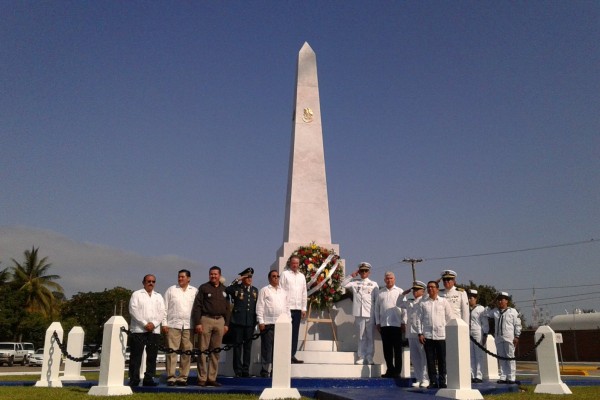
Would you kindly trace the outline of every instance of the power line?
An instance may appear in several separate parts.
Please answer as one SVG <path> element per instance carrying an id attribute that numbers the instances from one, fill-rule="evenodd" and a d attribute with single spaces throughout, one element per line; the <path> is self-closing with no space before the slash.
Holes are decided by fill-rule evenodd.
<path id="1" fill-rule="evenodd" d="M 540 304 L 538 305 L 543 307 L 550 305 L 561 304 L 577 302 L 585 301 L 589 300 L 600 299 L 600 297 L 592 297 L 590 298 L 580 299 L 564 301 L 548 303 Z"/>
<path id="2" fill-rule="evenodd" d="M 479 253 L 473 254 L 452 256 L 436 257 L 424 257 L 423 260 L 425 261 L 454 259 L 486 256 L 493 255 L 505 254 L 523 252 L 533 251 L 553 248 L 573 246 L 584 244 L 598 243 L 597 239 L 592 238 L 588 240 L 575 242 L 565 243 L 550 245 L 535 247 L 520 249 L 510 250 L 495 252 Z"/>
<path id="3" fill-rule="evenodd" d="M 536 290 L 541 289 L 539 290 L 546 289 L 559 289 L 572 288 L 577 287 L 577 288 L 581 287 L 600 286 L 600 282 L 599 284 L 588 284 L 572 285 L 562 286 L 544 287 L 540 287 L 520 288 L 506 289 L 506 291 L 521 291 L 525 290 L 530 291 L 534 289 Z"/>
<path id="4" fill-rule="evenodd" d="M 527 303 L 535 301 L 541 301 L 557 299 L 566 298 L 570 298 L 580 296 L 588 296 L 592 294 L 590 293 L 584 293 L 580 294 L 573 294 L 562 296 L 550 297 L 538 299 L 526 300 L 516 301 L 518 300 L 514 300 L 512 301 L 519 304 L 523 303 Z"/>

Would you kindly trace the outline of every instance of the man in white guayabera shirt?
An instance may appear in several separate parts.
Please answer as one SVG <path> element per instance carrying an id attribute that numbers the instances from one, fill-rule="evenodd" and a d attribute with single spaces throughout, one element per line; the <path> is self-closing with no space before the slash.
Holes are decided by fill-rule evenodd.
<path id="1" fill-rule="evenodd" d="M 261 339 L 261 354 L 262 368 L 260 374 L 261 377 L 270 377 L 273 358 L 274 334 L 275 323 L 281 314 L 286 314 L 291 317 L 286 291 L 279 285 L 280 276 L 278 270 L 271 270 L 268 275 L 269 285 L 260 289 L 256 306 L 256 313 L 259 329 L 262 334 Z"/>
<path id="2" fill-rule="evenodd" d="M 295 356 L 297 349 L 299 332 L 301 320 L 306 318 L 307 304 L 307 284 L 305 275 L 299 270 L 300 258 L 293 254 L 289 259 L 288 264 L 289 269 L 285 269 L 282 273 L 280 279 L 280 285 L 287 292 L 288 303 L 291 315 L 292 323 L 292 335 L 291 358 L 291 363 L 303 363 L 304 361 L 297 359 Z"/>
<path id="3" fill-rule="evenodd" d="M 166 336 L 167 347 L 176 350 L 188 351 L 193 349 L 191 329 L 191 312 L 197 291 L 196 287 L 190 285 L 191 275 L 190 270 L 183 269 L 178 272 L 178 283 L 168 288 L 164 296 L 166 312 L 166 316 L 162 324 L 162 331 Z M 180 367 L 179 376 L 176 376 L 177 360 L 178 355 L 175 353 L 166 354 L 167 386 L 187 386 L 191 360 L 191 355 L 180 354 Z"/>

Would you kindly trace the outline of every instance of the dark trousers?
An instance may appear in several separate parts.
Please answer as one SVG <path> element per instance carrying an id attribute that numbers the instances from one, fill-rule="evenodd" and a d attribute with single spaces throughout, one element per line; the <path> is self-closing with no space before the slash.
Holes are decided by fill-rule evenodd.
<path id="1" fill-rule="evenodd" d="M 274 334 L 274 329 L 275 325 L 271 324 L 265 325 L 265 330 L 261 337 L 261 349 L 262 371 L 270 372 L 269 368 L 273 361 Z"/>
<path id="2" fill-rule="evenodd" d="M 380 331 L 384 356 L 386 363 L 388 374 L 399 375 L 402 369 L 402 331 L 400 327 L 388 326 L 390 327 L 381 327 L 381 331 Z"/>
<path id="3" fill-rule="evenodd" d="M 446 383 L 446 345 L 445 340 L 440 340 L 426 339 L 424 346 L 427 362 L 427 368 L 430 381 L 431 384 L 436 384 L 440 385 Z M 437 363 L 437 371 L 436 368 L 436 361 Z"/>
<path id="4" fill-rule="evenodd" d="M 230 328 L 233 338 L 233 343 L 236 344 L 233 349 L 233 368 L 236 375 L 248 374 L 250 366 L 252 342 L 251 338 L 254 333 L 254 326 L 246 326 L 231 324 Z M 246 341 L 243 345 L 237 345 L 238 344 L 243 342 Z"/>
<path id="5" fill-rule="evenodd" d="M 160 341 L 160 335 L 148 332 L 149 333 L 133 333 L 130 343 L 129 379 L 131 384 L 137 385 L 140 381 L 140 371 L 144 348 L 146 349 L 146 368 L 143 380 L 145 382 L 152 382 L 156 371 L 156 361 L 158 349 L 158 345 Z"/>
<path id="6" fill-rule="evenodd" d="M 301 319 L 302 311 L 300 310 L 291 310 L 292 330 L 291 356 L 294 357 L 297 351 L 299 331 Z"/>

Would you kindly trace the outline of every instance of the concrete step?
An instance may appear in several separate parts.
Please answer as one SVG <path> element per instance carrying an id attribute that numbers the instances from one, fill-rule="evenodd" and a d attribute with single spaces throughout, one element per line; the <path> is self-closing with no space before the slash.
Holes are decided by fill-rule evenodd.
<path id="1" fill-rule="evenodd" d="M 345 378 L 349 377 L 358 378 L 379 378 L 381 375 L 381 365 L 363 365 L 316 364 L 306 364 L 292 364 L 291 375 L 293 377 L 316 378 Z"/>
<path id="2" fill-rule="evenodd" d="M 302 341 L 299 341 L 298 346 L 298 350 L 309 351 L 325 351 L 329 352 L 334 351 L 334 352 L 340 350 L 336 346 L 334 340 L 307 340 L 306 342 Z"/>
<path id="3" fill-rule="evenodd" d="M 321 351 L 299 351 L 295 354 L 297 358 L 304 361 L 307 364 L 347 364 L 352 365 L 356 361 L 357 357 L 355 352 L 343 352 Z"/>

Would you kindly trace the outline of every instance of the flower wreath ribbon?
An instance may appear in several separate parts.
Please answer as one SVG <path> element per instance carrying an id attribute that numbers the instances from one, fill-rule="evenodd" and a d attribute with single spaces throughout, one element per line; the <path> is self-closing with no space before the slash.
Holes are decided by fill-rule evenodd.
<path id="1" fill-rule="evenodd" d="M 307 287 L 311 287 L 315 282 L 320 274 L 331 260 L 333 258 L 333 254 L 330 254 L 322 264 L 316 272 L 315 274 L 307 284 Z"/>
<path id="2" fill-rule="evenodd" d="M 327 282 L 331 279 L 331 277 L 336 270 L 338 266 L 338 263 L 339 259 L 336 259 L 336 261 L 327 275 L 325 279 L 320 282 L 319 284 L 308 291 L 307 296 L 311 295 L 317 291 Z M 319 276 L 316 273 L 315 276 Z M 328 264 L 326 262 L 324 265 Z"/>

